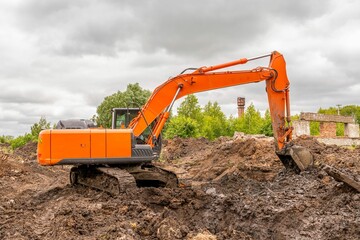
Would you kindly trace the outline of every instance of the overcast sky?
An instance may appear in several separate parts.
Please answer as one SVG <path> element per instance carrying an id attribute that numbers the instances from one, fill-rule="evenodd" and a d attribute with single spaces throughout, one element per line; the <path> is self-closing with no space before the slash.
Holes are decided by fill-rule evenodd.
<path id="1" fill-rule="evenodd" d="M 209 1 L 175 1 L 69 0 L 13 0 L 0 2 L 0 135 L 19 135 L 30 131 L 30 126 L 42 117 L 55 124 L 59 119 L 80 118 L 89 118 L 96 113 L 96 108 L 107 95 L 126 89 L 127 84 L 138 82 L 143 88 L 152 90 L 170 77 L 179 74 L 184 68 L 214 65 L 244 57 L 251 57 L 269 53 L 274 50 L 282 52 L 287 62 L 288 74 L 291 85 L 291 104 L 293 113 L 304 111 L 317 111 L 319 107 L 354 104 L 360 105 L 360 1 L 343 0 L 261 1 L 245 0 Z M 236 97 L 245 97 L 248 105 L 251 101 L 260 112 L 268 108 L 264 82 L 196 94 L 202 106 L 216 99 L 228 116 L 237 114 Z M 267 61 L 261 61 L 245 67 L 267 66 Z"/>

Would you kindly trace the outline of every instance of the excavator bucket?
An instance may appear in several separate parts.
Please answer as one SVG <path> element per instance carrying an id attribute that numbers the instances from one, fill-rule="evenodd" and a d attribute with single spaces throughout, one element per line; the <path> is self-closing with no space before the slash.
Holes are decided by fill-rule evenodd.
<path id="1" fill-rule="evenodd" d="M 283 164 L 287 169 L 291 169 L 298 173 L 307 169 L 313 165 L 313 157 L 309 150 L 303 147 L 295 145 L 290 145 L 285 147 L 282 151 L 277 152 L 278 157 L 279 157 Z"/>

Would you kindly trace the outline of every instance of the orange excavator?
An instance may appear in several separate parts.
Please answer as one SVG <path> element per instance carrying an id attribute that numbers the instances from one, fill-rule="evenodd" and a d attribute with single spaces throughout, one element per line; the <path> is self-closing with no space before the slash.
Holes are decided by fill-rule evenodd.
<path id="1" fill-rule="evenodd" d="M 44 130 L 39 134 L 38 151 L 38 162 L 42 165 L 50 166 L 55 165 L 74 165 L 70 172 L 70 184 L 80 184 L 107 191 L 113 194 L 117 194 L 130 187 L 140 186 L 175 187 L 179 184 L 177 177 L 174 173 L 165 169 L 156 166 L 151 162 L 158 158 L 161 147 L 161 132 L 170 114 L 174 101 L 184 96 L 194 93 L 256 82 L 265 81 L 272 123 L 276 153 L 286 168 L 291 168 L 298 172 L 307 169 L 313 162 L 312 156 L 307 149 L 292 144 L 292 130 L 290 114 L 289 81 L 286 72 L 286 65 L 283 55 L 275 51 L 270 54 L 253 58 L 243 58 L 230 62 L 208 67 L 192 68 L 186 69 L 178 75 L 165 82 L 156 88 L 144 106 L 140 109 L 119 108 L 113 109 L 112 128 L 108 129 L 95 128 L 75 129 L 52 129 Z M 250 70 L 232 71 L 218 71 L 225 68 L 249 62 L 263 57 L 269 57 L 270 61 L 268 67 L 258 67 Z"/>

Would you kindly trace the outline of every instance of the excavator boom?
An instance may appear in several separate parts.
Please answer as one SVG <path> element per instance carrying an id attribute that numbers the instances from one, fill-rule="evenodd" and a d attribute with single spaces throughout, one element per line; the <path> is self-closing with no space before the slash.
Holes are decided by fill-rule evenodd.
<path id="1" fill-rule="evenodd" d="M 277 150 L 283 149 L 286 141 L 291 139 L 290 116 L 289 93 L 289 83 L 286 72 L 286 64 L 282 55 L 276 51 L 272 53 L 261 57 L 270 57 L 270 62 L 268 67 L 259 67 L 251 70 L 243 71 L 214 71 L 233 66 L 246 63 L 259 58 L 248 59 L 244 58 L 231 62 L 209 67 L 203 67 L 196 70 L 192 73 L 179 75 L 170 79 L 155 89 L 153 93 L 136 118 L 134 118 L 129 127 L 132 128 L 136 137 L 141 135 L 148 125 L 156 119 L 160 118 L 159 122 L 153 130 L 153 136 L 149 139 L 148 144 L 153 145 L 153 139 L 158 137 L 168 117 L 173 101 L 189 94 L 217 89 L 262 81 L 266 81 L 266 90 L 268 97 L 274 135 L 277 143 Z"/>

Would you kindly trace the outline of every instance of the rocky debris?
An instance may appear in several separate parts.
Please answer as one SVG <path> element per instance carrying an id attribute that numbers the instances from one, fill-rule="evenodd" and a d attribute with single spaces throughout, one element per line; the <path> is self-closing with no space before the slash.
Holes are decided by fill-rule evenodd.
<path id="1" fill-rule="evenodd" d="M 334 167 L 324 164 L 322 168 L 325 172 L 334 178 L 335 180 L 340 181 L 344 183 L 353 188 L 359 192 L 360 192 L 360 177 L 358 176 L 354 176 L 354 175 L 350 173 L 346 173 Z"/>
<path id="2" fill-rule="evenodd" d="M 326 164 L 342 169 L 346 168 L 355 173 L 360 172 L 360 148 L 350 149 L 324 145 L 311 138 L 301 138 L 296 140 L 296 144 L 307 147 L 314 155 L 316 163 L 313 169 L 297 174 L 284 170 L 274 151 L 272 139 L 260 137 L 245 137 L 236 138 L 221 138 L 214 141 L 208 141 L 204 139 L 174 139 L 166 142 L 160 164 L 176 170 L 182 179 L 186 179 L 190 183 L 190 187 L 173 189 L 161 188 L 141 188 L 129 189 L 126 193 L 113 197 L 106 193 L 80 186 L 71 187 L 68 181 L 69 167 L 43 167 L 39 166 L 26 157 L 36 153 L 25 149 L 13 154 L 0 150 L 0 239 L 187 239 L 192 240 L 217 239 L 357 239 L 360 235 L 360 193 L 341 182 L 336 181 L 318 166 Z"/>

